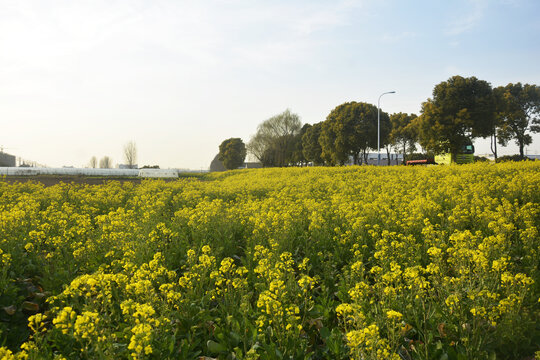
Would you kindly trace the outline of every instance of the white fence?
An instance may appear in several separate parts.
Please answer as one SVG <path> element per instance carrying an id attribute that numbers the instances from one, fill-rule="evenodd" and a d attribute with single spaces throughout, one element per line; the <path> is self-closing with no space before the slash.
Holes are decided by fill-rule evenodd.
<path id="1" fill-rule="evenodd" d="M 165 178 L 178 178 L 178 170 L 174 169 L 109 169 L 87 168 L 55 168 L 33 167 L 0 167 L 0 176 L 26 176 L 49 175 L 87 176 L 100 176 L 123 177 Z"/>

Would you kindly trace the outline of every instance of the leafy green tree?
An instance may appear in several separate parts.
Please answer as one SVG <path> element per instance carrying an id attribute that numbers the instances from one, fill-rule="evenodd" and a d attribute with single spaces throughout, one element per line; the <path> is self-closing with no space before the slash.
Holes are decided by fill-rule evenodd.
<path id="1" fill-rule="evenodd" d="M 322 121 L 313 125 L 306 129 L 305 133 L 302 138 L 302 148 L 305 159 L 309 162 L 311 162 L 315 165 L 320 165 L 324 163 L 322 156 L 322 151 L 321 146 L 319 142 L 319 138 L 321 134 L 322 128 Z"/>
<path id="2" fill-rule="evenodd" d="M 340 105 L 331 111 L 327 118 L 323 123 L 319 141 L 322 151 L 322 157 L 328 164 L 335 165 L 337 164 L 344 165 L 352 156 L 354 164 L 360 164 L 362 159 L 367 160 L 367 150 L 377 148 L 377 107 L 368 103 L 360 102 L 349 102 Z M 388 143 L 388 137 L 390 130 L 389 115 L 381 111 L 380 117 L 381 125 L 381 147 Z"/>
<path id="3" fill-rule="evenodd" d="M 222 142 L 219 147 L 219 160 L 222 161 L 226 169 L 230 170 L 235 169 L 241 166 L 244 162 L 246 155 L 246 146 L 240 138 L 230 138 Z"/>
<path id="4" fill-rule="evenodd" d="M 531 144 L 532 138 L 528 132 L 540 132 L 540 87 L 533 85 L 519 83 L 515 84 L 510 83 L 507 86 L 494 89 L 495 97 L 497 104 L 497 116 L 499 121 L 498 134 L 498 140 L 501 145 L 506 146 L 510 140 L 514 139 L 519 148 L 520 156 L 524 157 L 524 146 Z"/>
<path id="5" fill-rule="evenodd" d="M 303 150 L 303 146 L 302 139 L 308 129 L 312 127 L 310 124 L 304 124 L 300 130 L 300 132 L 294 135 L 293 144 L 293 152 L 291 156 L 291 162 L 300 166 L 304 166 L 308 161 L 305 156 Z"/>
<path id="6" fill-rule="evenodd" d="M 321 133 L 318 139 L 321 149 L 321 157 L 324 163 L 331 166 L 334 166 L 341 163 L 345 163 L 347 159 L 347 154 L 345 149 L 341 147 L 337 149 L 337 145 L 341 145 L 341 143 L 337 143 L 337 136 L 334 124 L 335 120 L 327 118 L 322 124 L 321 129 Z"/>
<path id="7" fill-rule="evenodd" d="M 416 152 L 416 144 L 418 136 L 416 127 L 414 121 L 417 117 L 415 114 L 400 113 L 390 115 L 391 130 L 390 133 L 390 142 L 397 151 L 399 153 L 403 154 L 403 161 L 407 161 L 407 155 Z"/>
<path id="8" fill-rule="evenodd" d="M 435 153 L 450 152 L 454 157 L 463 146 L 469 144 L 473 138 L 490 136 L 494 132 L 495 116 L 495 104 L 491 85 L 487 82 L 474 77 L 466 78 L 455 76 L 448 80 L 440 83 L 434 87 L 433 97 L 422 104 L 422 113 L 419 118 L 419 142 L 427 150 Z"/>
<path id="9" fill-rule="evenodd" d="M 291 113 L 289 109 L 271 118 L 266 120 L 258 126 L 257 131 L 248 144 L 248 150 L 265 166 L 287 166 L 292 163 L 296 163 L 294 156 L 298 140 L 297 136 L 301 131 L 302 126 L 298 114 Z"/>

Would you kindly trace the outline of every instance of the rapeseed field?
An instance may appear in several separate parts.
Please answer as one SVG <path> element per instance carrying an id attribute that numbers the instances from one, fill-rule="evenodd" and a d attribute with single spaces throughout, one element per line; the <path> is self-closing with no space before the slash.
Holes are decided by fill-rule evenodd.
<path id="1" fill-rule="evenodd" d="M 61 184 L 49 187 L 36 183 L 11 184 L 0 179 L 0 359 L 442 359 L 532 359 L 540 354 L 540 163 L 525 162 L 437 167 L 364 167 L 260 169 L 217 173 L 172 182 L 148 181 L 139 184 L 112 182 L 102 185 Z"/>

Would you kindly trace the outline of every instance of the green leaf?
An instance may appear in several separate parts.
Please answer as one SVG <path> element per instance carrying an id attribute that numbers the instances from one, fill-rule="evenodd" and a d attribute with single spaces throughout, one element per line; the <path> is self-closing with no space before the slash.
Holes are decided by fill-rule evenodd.
<path id="1" fill-rule="evenodd" d="M 169 339 L 169 352 L 171 355 L 174 351 L 175 340 L 175 336 L 173 335 L 171 335 Z"/>
<path id="2" fill-rule="evenodd" d="M 328 328 L 324 327 L 320 329 L 320 334 L 322 338 L 326 341 L 329 337 L 331 334 L 330 330 Z"/>
<path id="3" fill-rule="evenodd" d="M 221 353 L 226 351 L 226 347 L 223 345 L 212 340 L 208 340 L 207 342 L 207 346 L 208 350 L 212 353 Z"/>
<path id="4" fill-rule="evenodd" d="M 230 339 L 231 339 L 236 343 L 238 343 L 242 340 L 241 336 L 237 333 L 233 331 L 231 331 L 230 334 Z"/>

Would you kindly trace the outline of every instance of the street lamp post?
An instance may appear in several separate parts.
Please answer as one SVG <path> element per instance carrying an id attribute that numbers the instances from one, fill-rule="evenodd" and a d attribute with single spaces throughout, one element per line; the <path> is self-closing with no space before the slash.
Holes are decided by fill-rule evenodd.
<path id="1" fill-rule="evenodd" d="M 378 99 L 378 140 L 378 159 L 377 164 L 379 167 L 380 163 L 380 99 L 383 95 L 388 94 L 392 94 L 396 92 L 394 91 L 389 91 L 391 92 L 386 92 L 380 95 Z"/>

